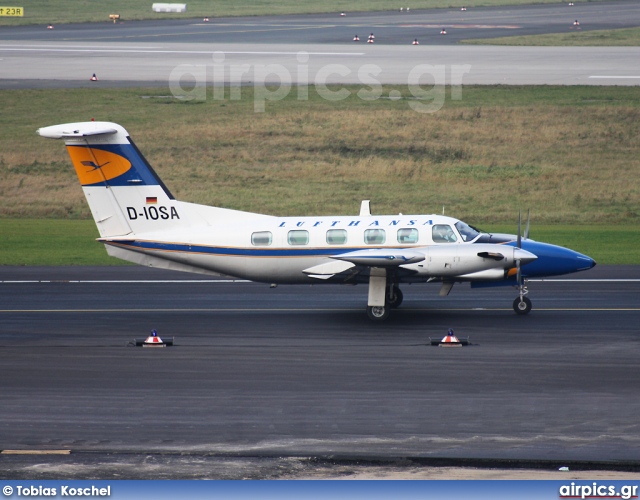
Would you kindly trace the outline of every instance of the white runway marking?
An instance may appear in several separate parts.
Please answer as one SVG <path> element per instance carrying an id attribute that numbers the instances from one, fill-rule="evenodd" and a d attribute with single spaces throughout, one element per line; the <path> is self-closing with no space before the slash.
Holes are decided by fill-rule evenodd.
<path id="1" fill-rule="evenodd" d="M 174 308 L 170 309 L 160 308 L 118 308 L 110 309 L 0 309 L 0 313 L 148 313 L 152 312 L 173 313 L 196 312 L 318 312 L 361 312 L 363 308 Z M 427 312 L 453 312 L 468 311 L 481 312 L 512 311 L 511 308 L 463 308 L 423 308 L 399 309 L 393 312 L 404 313 L 420 311 Z M 536 308 L 535 312 L 566 312 L 570 311 L 591 312 L 638 312 L 640 308 Z"/>
<path id="2" fill-rule="evenodd" d="M 244 55 L 292 55 L 297 56 L 300 52 L 262 51 L 220 51 L 210 50 L 204 51 L 182 50 L 162 50 L 122 49 L 60 48 L 9 47 L 0 45 L 0 50 L 6 51 L 39 52 L 70 52 L 89 53 L 93 52 L 108 53 L 132 53 L 130 54 L 143 53 L 174 54 L 213 54 L 217 52 L 223 52 L 226 56 L 227 54 Z M 333 56 L 361 56 L 366 54 L 363 52 L 306 52 L 310 56 L 314 55 Z"/>
<path id="3" fill-rule="evenodd" d="M 614 76 L 600 75 L 596 75 L 594 76 L 589 76 L 590 79 L 640 79 L 640 76 Z"/>
<path id="4" fill-rule="evenodd" d="M 51 284 L 70 283 L 111 284 L 136 284 L 145 283 L 149 284 L 168 283 L 182 284 L 187 283 L 251 283 L 251 280 L 233 279 L 220 279 L 198 280 L 192 280 L 0 280 L 0 284 Z M 528 282 L 578 282 L 623 283 L 631 283 L 640 282 L 640 279 L 543 279 L 527 279 Z"/>
<path id="5" fill-rule="evenodd" d="M 541 279 L 527 279 L 527 281 L 532 282 L 640 282 L 640 279 L 549 279 L 543 278 Z"/>
<path id="6" fill-rule="evenodd" d="M 168 283 L 174 283 L 178 284 L 185 283 L 250 283 L 250 280 L 218 279 L 216 280 L 6 280 L 0 281 L 0 283 L 7 284 L 49 284 L 72 283 L 81 284 L 85 283 L 98 284 L 138 284 L 143 283 L 147 284 Z"/>

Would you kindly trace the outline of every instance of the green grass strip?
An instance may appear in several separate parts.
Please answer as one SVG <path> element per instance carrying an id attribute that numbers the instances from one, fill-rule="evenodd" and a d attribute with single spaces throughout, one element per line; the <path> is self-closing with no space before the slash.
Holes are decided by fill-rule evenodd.
<path id="1" fill-rule="evenodd" d="M 572 29 L 566 33 L 522 36 L 516 36 L 480 39 L 466 40 L 459 42 L 465 44 L 521 46 L 640 46 L 640 28 L 627 28 L 625 29 L 601 30 L 590 30 L 588 31 Z"/>

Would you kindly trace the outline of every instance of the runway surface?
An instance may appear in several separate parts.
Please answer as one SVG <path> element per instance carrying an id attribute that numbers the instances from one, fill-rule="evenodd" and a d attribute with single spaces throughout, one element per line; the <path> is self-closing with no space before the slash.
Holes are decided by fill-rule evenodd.
<path id="1" fill-rule="evenodd" d="M 511 288 L 478 291 L 459 284 L 448 298 L 438 297 L 438 286 L 404 286 L 405 304 L 384 324 L 371 323 L 365 313 L 367 287 L 313 286 L 282 286 L 210 280 L 205 277 L 133 267 L 99 268 L 0 268 L 0 383 L 3 395 L 0 410 L 0 443 L 3 449 L 67 449 L 96 461 L 96 455 L 165 453 L 236 457 L 314 456 L 389 459 L 396 457 L 534 461 L 584 461 L 638 464 L 640 381 L 636 375 L 640 347 L 640 267 L 597 267 L 572 279 L 530 283 L 534 311 L 527 317 L 516 316 L 510 307 L 515 294 Z M 175 346 L 159 349 L 127 347 L 129 340 L 146 336 L 155 327 L 161 336 L 175 337 Z M 471 346 L 449 349 L 429 346 L 429 337 L 442 337 L 451 326 L 460 337 L 470 336 Z"/>
<path id="2" fill-rule="evenodd" d="M 367 88 L 373 84 L 421 85 L 428 87 L 434 84 L 492 84 L 639 85 L 640 79 L 636 64 L 640 54 L 639 47 L 512 47 L 455 45 L 459 40 L 511 35 L 551 33 L 636 26 L 640 25 L 640 5 L 636 2 L 589 2 L 569 7 L 565 4 L 471 9 L 465 12 L 449 9 L 431 11 L 339 14 L 325 15 L 214 19 L 208 23 L 197 20 L 61 25 L 49 30 L 42 26 L 0 28 L 0 88 L 24 88 L 132 86 L 146 85 L 165 86 L 183 83 L 210 86 L 225 83 L 235 85 L 268 83 L 309 84 L 321 87 L 326 84 L 359 84 Z M 375 34 L 375 44 L 365 43 L 370 33 Z M 99 82 L 89 82 L 89 76 L 98 74 Z M 355 43 L 351 40 L 358 33 L 362 41 Z M 572 24 L 580 18 L 579 28 Z M 439 34 L 444 26 L 448 34 Z M 411 45 L 418 38 L 420 45 Z"/>

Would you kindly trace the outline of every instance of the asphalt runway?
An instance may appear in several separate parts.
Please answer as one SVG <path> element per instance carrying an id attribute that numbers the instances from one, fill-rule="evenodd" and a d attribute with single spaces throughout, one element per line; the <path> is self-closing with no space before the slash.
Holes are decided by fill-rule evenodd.
<path id="1" fill-rule="evenodd" d="M 640 5 L 636 2 L 588 2 L 569 7 L 565 4 L 470 9 L 465 12 L 449 9 L 410 12 L 358 13 L 323 15 L 213 19 L 208 24 L 196 19 L 93 24 L 61 25 L 49 30 L 42 26 L 20 27 L 0 27 L 0 88 L 104 87 L 125 86 L 208 86 L 221 84 L 242 85 L 266 83 L 311 84 L 320 87 L 326 84 L 398 84 L 430 86 L 434 84 L 483 84 L 639 85 L 640 79 L 637 64 L 640 54 L 639 47 L 512 47 L 455 45 L 459 40 L 511 35 L 552 33 L 582 30 L 640 26 Z M 370 33 L 375 33 L 375 44 L 365 43 Z M 361 42 L 351 42 L 355 34 L 360 34 Z M 88 81 L 95 72 L 99 82 Z M 421 45 L 411 45 L 416 37 Z M 444 26 L 448 34 L 439 34 Z M 572 25 L 578 18 L 580 27 Z"/>
<path id="2" fill-rule="evenodd" d="M 0 386 L 0 442 L 3 449 L 69 449 L 77 457 L 159 454 L 228 457 L 357 457 L 361 459 L 393 459 L 399 457 L 463 460 L 589 462 L 639 466 L 640 425 L 637 418 L 640 382 L 636 375 L 640 346 L 640 267 L 600 266 L 567 279 L 530 283 L 533 312 L 524 318 L 511 311 L 514 289 L 474 290 L 458 284 L 449 297 L 439 298 L 437 285 L 404 286 L 405 304 L 384 324 L 371 323 L 365 313 L 367 287 L 315 286 L 280 286 L 272 290 L 264 284 L 210 280 L 202 276 L 135 267 L 95 268 L 0 268 Z M 145 338 L 154 327 L 164 337 L 175 337 L 175 346 L 155 349 L 126 346 L 134 338 Z M 446 349 L 429 345 L 429 337 L 442 337 L 451 326 L 460 337 L 470 337 L 471 346 Z M 6 471 L 13 466 L 10 457 L 1 458 Z"/>

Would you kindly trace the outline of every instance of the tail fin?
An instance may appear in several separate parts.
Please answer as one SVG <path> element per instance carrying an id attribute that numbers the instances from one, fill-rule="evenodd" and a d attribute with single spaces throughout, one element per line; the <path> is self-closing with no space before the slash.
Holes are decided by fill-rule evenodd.
<path id="1" fill-rule="evenodd" d="M 43 137 L 64 140 L 100 234 L 102 238 L 123 236 L 167 229 L 184 224 L 176 201 L 130 138 L 123 126 L 107 122 L 80 122 L 40 128 L 37 133 Z"/>

